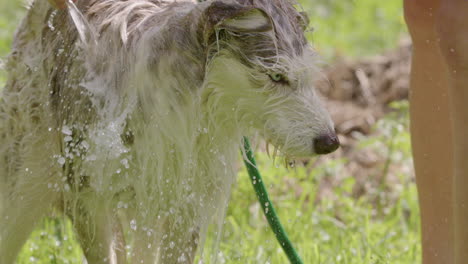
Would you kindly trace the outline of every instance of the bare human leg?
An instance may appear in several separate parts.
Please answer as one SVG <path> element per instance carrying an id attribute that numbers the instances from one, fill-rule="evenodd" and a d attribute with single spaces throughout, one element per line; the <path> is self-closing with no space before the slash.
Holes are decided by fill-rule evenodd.
<path id="1" fill-rule="evenodd" d="M 453 197 L 453 179 L 451 134 L 451 127 L 447 70 L 440 49 L 439 37 L 435 29 L 436 18 L 440 3 L 439 0 L 405 0 L 404 4 L 406 21 L 413 41 L 413 54 L 410 89 L 410 102 L 411 130 L 414 161 L 421 214 L 422 236 L 422 255 L 424 264 L 448 264 L 453 263 Z"/>
<path id="2" fill-rule="evenodd" d="M 442 0 L 436 26 L 438 35 L 441 40 L 440 43 L 441 52 L 448 67 L 449 90 L 451 101 L 450 107 L 451 113 L 453 133 L 454 181 L 453 190 L 454 196 L 454 215 L 455 251 L 455 264 L 461 264 L 468 263 L 468 15 L 468 1 L 464 0 Z"/>

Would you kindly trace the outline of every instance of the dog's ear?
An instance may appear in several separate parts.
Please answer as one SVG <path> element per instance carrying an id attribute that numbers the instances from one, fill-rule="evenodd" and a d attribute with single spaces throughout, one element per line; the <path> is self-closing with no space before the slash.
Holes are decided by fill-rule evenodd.
<path id="1" fill-rule="evenodd" d="M 272 30 L 272 25 L 270 17 L 262 10 L 257 8 L 245 8 L 242 10 L 233 10 L 234 12 L 231 17 L 228 17 L 220 21 L 215 26 L 216 29 L 224 29 L 235 32 L 263 32 Z"/>
<path id="2" fill-rule="evenodd" d="M 217 31 L 222 29 L 234 32 L 244 33 L 265 32 L 273 29 L 273 25 L 270 17 L 263 10 L 249 6 L 244 6 L 237 4 L 230 4 L 219 1 L 213 1 L 205 10 L 202 17 L 202 29 L 204 42 L 207 43 L 208 39 Z"/>

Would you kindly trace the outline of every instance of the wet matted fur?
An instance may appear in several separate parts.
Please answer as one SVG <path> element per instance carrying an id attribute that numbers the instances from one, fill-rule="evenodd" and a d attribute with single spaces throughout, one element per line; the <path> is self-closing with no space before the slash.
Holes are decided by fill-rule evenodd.
<path id="1" fill-rule="evenodd" d="M 333 124 L 314 90 L 316 59 L 303 34 L 308 20 L 287 0 L 239 0 L 209 1 L 198 4 L 192 1 L 126 0 L 78 0 L 77 4 L 85 19 L 79 20 L 80 36 L 68 12 L 54 10 L 43 0 L 33 2 L 15 37 L 12 51 L 6 65 L 9 76 L 0 104 L 0 264 L 11 264 L 36 223 L 54 207 L 70 217 L 89 263 L 123 263 L 128 261 L 125 250 L 129 244 L 131 263 L 192 263 L 196 252 L 201 250 L 209 224 L 214 222 L 220 227 L 235 176 L 234 163 L 237 159 L 241 136 L 257 132 L 287 156 L 308 156 L 318 152 L 313 141 L 324 135 L 334 136 Z M 122 230 L 129 230 L 125 240 Z"/>

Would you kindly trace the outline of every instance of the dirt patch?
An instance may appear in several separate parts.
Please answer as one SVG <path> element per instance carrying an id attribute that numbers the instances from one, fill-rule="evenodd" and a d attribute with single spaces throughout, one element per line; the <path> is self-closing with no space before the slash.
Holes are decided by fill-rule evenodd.
<path id="1" fill-rule="evenodd" d="M 318 82 L 318 89 L 323 96 L 327 98 L 327 105 L 335 123 L 337 132 L 341 135 L 347 137 L 353 132 L 357 132 L 367 135 L 371 132 L 371 128 L 375 123 L 380 118 L 391 110 L 388 106 L 393 101 L 403 100 L 408 98 L 409 76 L 411 53 L 411 43 L 404 40 L 396 50 L 381 55 L 356 61 L 341 59 L 325 70 L 326 79 Z"/>
<path id="2" fill-rule="evenodd" d="M 398 153 L 398 146 L 393 146 L 391 136 L 379 135 L 379 130 L 375 128 L 376 122 L 393 111 L 396 111 L 389 106 L 392 102 L 408 99 L 409 91 L 409 75 L 411 59 L 411 43 L 407 41 L 402 41 L 397 49 L 378 56 L 357 60 L 341 59 L 324 70 L 326 78 L 318 83 L 318 90 L 326 99 L 328 108 L 332 116 L 342 145 L 340 149 L 333 154 L 321 157 L 314 161 L 314 167 L 323 165 L 332 160 L 344 160 L 340 172 L 319 180 L 319 194 L 317 198 L 319 200 L 325 196 L 332 197 L 334 188 L 339 185 L 348 177 L 354 177 L 355 183 L 350 194 L 357 198 L 365 195 L 373 197 L 377 200 L 382 199 L 381 193 L 385 193 L 385 199 L 396 199 L 398 195 L 397 189 L 414 180 L 411 159 L 407 158 L 399 161 L 390 156 Z M 358 146 L 363 139 L 368 139 L 374 137 L 390 140 L 382 143 L 382 148 Z M 407 123 L 403 129 L 407 130 Z"/>

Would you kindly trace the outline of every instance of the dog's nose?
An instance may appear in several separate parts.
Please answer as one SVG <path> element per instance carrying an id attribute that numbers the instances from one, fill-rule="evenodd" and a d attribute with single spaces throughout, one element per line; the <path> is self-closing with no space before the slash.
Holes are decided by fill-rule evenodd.
<path id="1" fill-rule="evenodd" d="M 329 133 L 331 134 L 326 134 L 316 137 L 313 141 L 315 153 L 320 154 L 326 154 L 330 153 L 334 151 L 338 148 L 340 144 L 338 138 L 335 133 Z"/>

